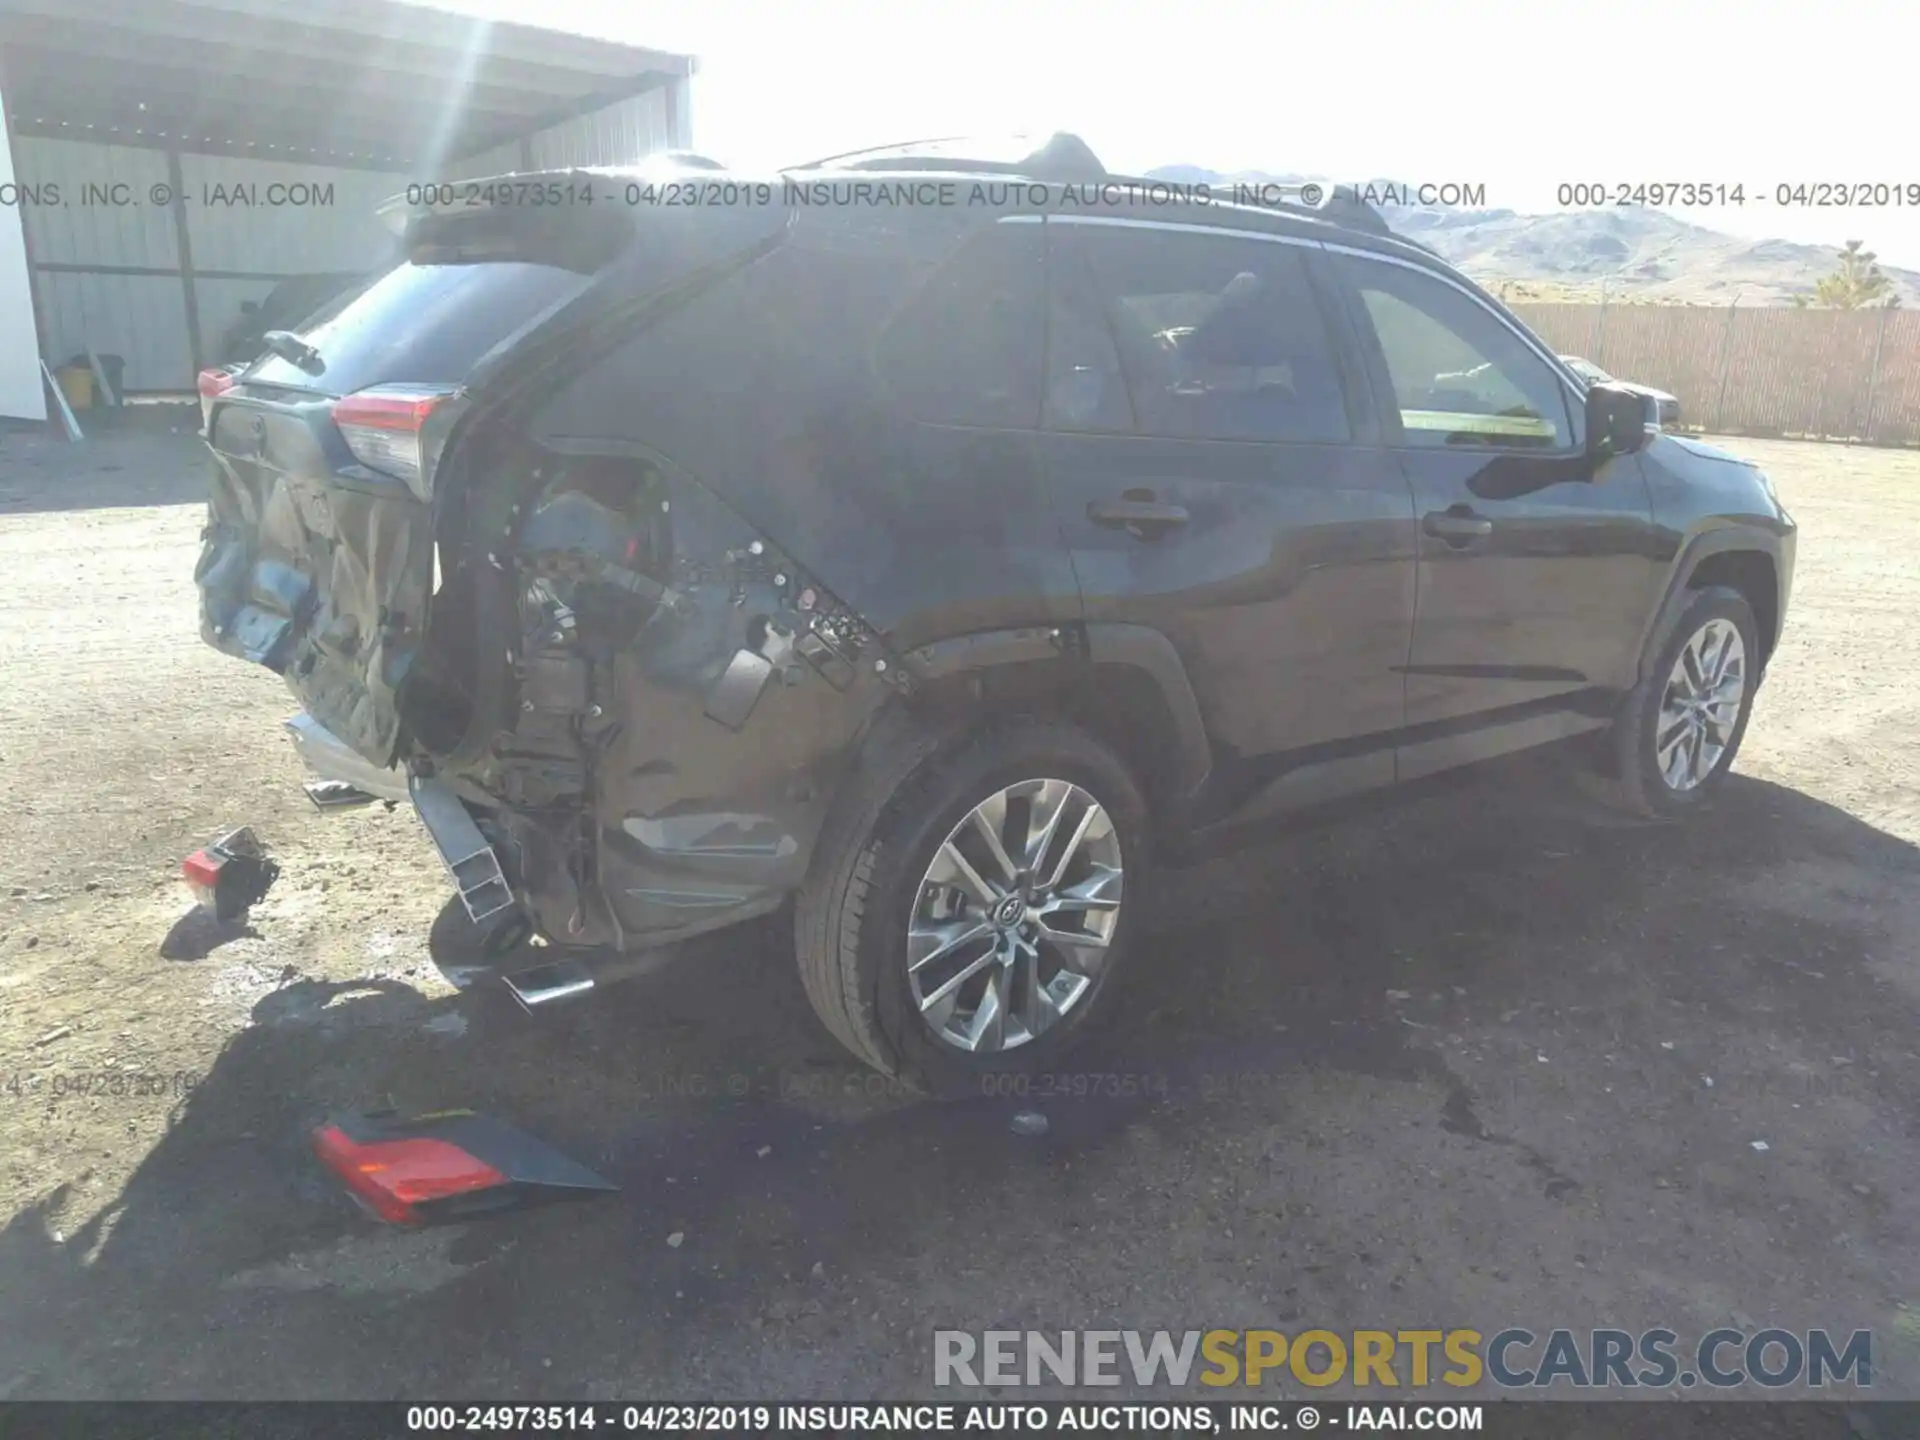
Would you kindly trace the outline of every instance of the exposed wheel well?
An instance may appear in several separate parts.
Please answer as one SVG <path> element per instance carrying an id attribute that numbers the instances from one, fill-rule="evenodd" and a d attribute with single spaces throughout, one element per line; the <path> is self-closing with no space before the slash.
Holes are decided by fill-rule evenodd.
<path id="1" fill-rule="evenodd" d="M 1754 613 L 1761 650 L 1760 665 L 1765 666 L 1778 635 L 1779 609 L 1777 572 L 1770 556 L 1761 551 L 1736 550 L 1720 552 L 1706 557 L 1688 579 L 1688 588 L 1696 590 L 1714 586 L 1727 586 L 1740 592 Z"/>
<path id="2" fill-rule="evenodd" d="M 1174 761 L 1178 739 L 1174 715 L 1154 678 L 1132 664 L 1093 664 L 1081 669 L 1055 663 L 1035 662 L 992 666 L 947 677 L 919 692 L 911 703 L 913 708 L 951 722 L 977 710 L 981 717 L 1018 712 L 1056 714 L 1080 726 L 1114 750 L 1139 781 L 1156 820 L 1170 819 L 1177 790 Z"/>

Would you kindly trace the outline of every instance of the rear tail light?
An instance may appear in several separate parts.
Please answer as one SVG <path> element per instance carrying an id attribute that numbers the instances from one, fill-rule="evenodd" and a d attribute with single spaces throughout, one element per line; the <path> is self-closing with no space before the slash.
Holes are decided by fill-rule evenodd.
<path id="1" fill-rule="evenodd" d="M 338 1124 L 327 1124 L 314 1131 L 313 1147 L 317 1157 L 345 1183 L 352 1193 L 383 1219 L 398 1224 L 413 1224 L 422 1219 L 415 1206 L 504 1185 L 508 1179 L 501 1171 L 449 1141 L 431 1138 L 406 1138 L 366 1142 L 354 1140 Z"/>
<path id="2" fill-rule="evenodd" d="M 211 368 L 199 372 L 197 379 L 197 390 L 199 395 L 204 429 L 209 428 L 213 402 L 235 386 L 236 378 L 233 372 L 224 368 Z"/>
<path id="3" fill-rule="evenodd" d="M 333 403 L 332 417 L 350 452 L 366 468 L 400 479 L 423 501 L 431 498 L 433 469 L 457 404 L 457 392 L 437 387 L 383 386 L 351 394 Z"/>
<path id="4" fill-rule="evenodd" d="M 199 905 L 220 921 L 229 922 L 243 918 L 251 907 L 262 899 L 279 874 L 279 866 L 268 855 L 250 827 L 240 827 L 190 855 L 182 864 L 182 876 Z"/>
<path id="5" fill-rule="evenodd" d="M 183 864 L 183 876 L 199 904 L 209 911 L 217 911 L 217 903 L 219 879 L 227 858 L 202 849 L 188 857 Z"/>

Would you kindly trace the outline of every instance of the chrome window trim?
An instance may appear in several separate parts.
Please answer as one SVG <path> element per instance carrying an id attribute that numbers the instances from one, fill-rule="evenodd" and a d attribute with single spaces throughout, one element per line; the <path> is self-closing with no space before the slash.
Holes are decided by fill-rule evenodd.
<path id="1" fill-rule="evenodd" d="M 1323 250 L 1329 247 L 1317 239 L 1220 226 L 1128 218 L 1079 215 L 1063 215 L 1051 213 L 1044 215 L 1022 215 L 1003 217 L 996 223 L 1007 224 L 1042 223 L 1113 228 L 1139 229 L 1245 239 Z"/>

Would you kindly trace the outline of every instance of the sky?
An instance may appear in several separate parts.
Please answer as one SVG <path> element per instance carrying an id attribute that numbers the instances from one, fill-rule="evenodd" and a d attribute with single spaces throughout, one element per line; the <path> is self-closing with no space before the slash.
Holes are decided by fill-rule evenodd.
<path id="1" fill-rule="evenodd" d="M 1753 0 L 1741 5 L 1680 0 L 1608 0 L 1604 5 L 1502 0 L 1350 0 L 1289 6 L 1255 0 L 1165 0 L 1152 6 L 1072 0 L 978 0 L 965 4 L 684 0 L 677 4 L 581 0 L 437 0 L 444 7 L 697 54 L 692 106 L 695 148 L 742 168 L 766 168 L 852 149 L 930 136 L 1075 131 L 1114 169 L 1133 172 L 1170 162 L 1357 179 L 1483 183 L 1487 205 L 1531 212 L 1556 209 L 1562 183 L 1678 182 L 1746 187 L 1745 206 L 1670 210 L 1674 216 L 1737 235 L 1833 245 L 1860 238 L 1886 262 L 1920 269 L 1920 205 L 1822 210 L 1775 203 L 1775 187 L 1828 181 L 1912 184 L 1920 200 L 1920 122 L 1915 121 L 1912 66 L 1920 24 L 1909 0 Z"/>

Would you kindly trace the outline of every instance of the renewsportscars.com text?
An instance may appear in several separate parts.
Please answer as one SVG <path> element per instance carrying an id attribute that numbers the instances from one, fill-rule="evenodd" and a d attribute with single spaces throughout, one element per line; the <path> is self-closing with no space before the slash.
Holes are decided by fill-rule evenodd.
<path id="1" fill-rule="evenodd" d="M 1557 1329 L 1541 1334 L 1518 1327 L 1487 1335 L 1472 1329 L 1332 1330 L 1315 1328 L 1289 1333 L 1265 1329 L 1168 1331 L 934 1331 L 933 1376 L 936 1387 L 1104 1386 L 1243 1387 L 1299 1385 L 1318 1388 L 1346 1382 L 1357 1388 L 1473 1387 L 1485 1381 L 1505 1389 L 1728 1389 L 1741 1386 L 1868 1389 L 1872 1384 L 1872 1332 L 1793 1331 L 1778 1327 L 1753 1330 L 1716 1329 L 1687 1344 L 1675 1330 Z"/>

